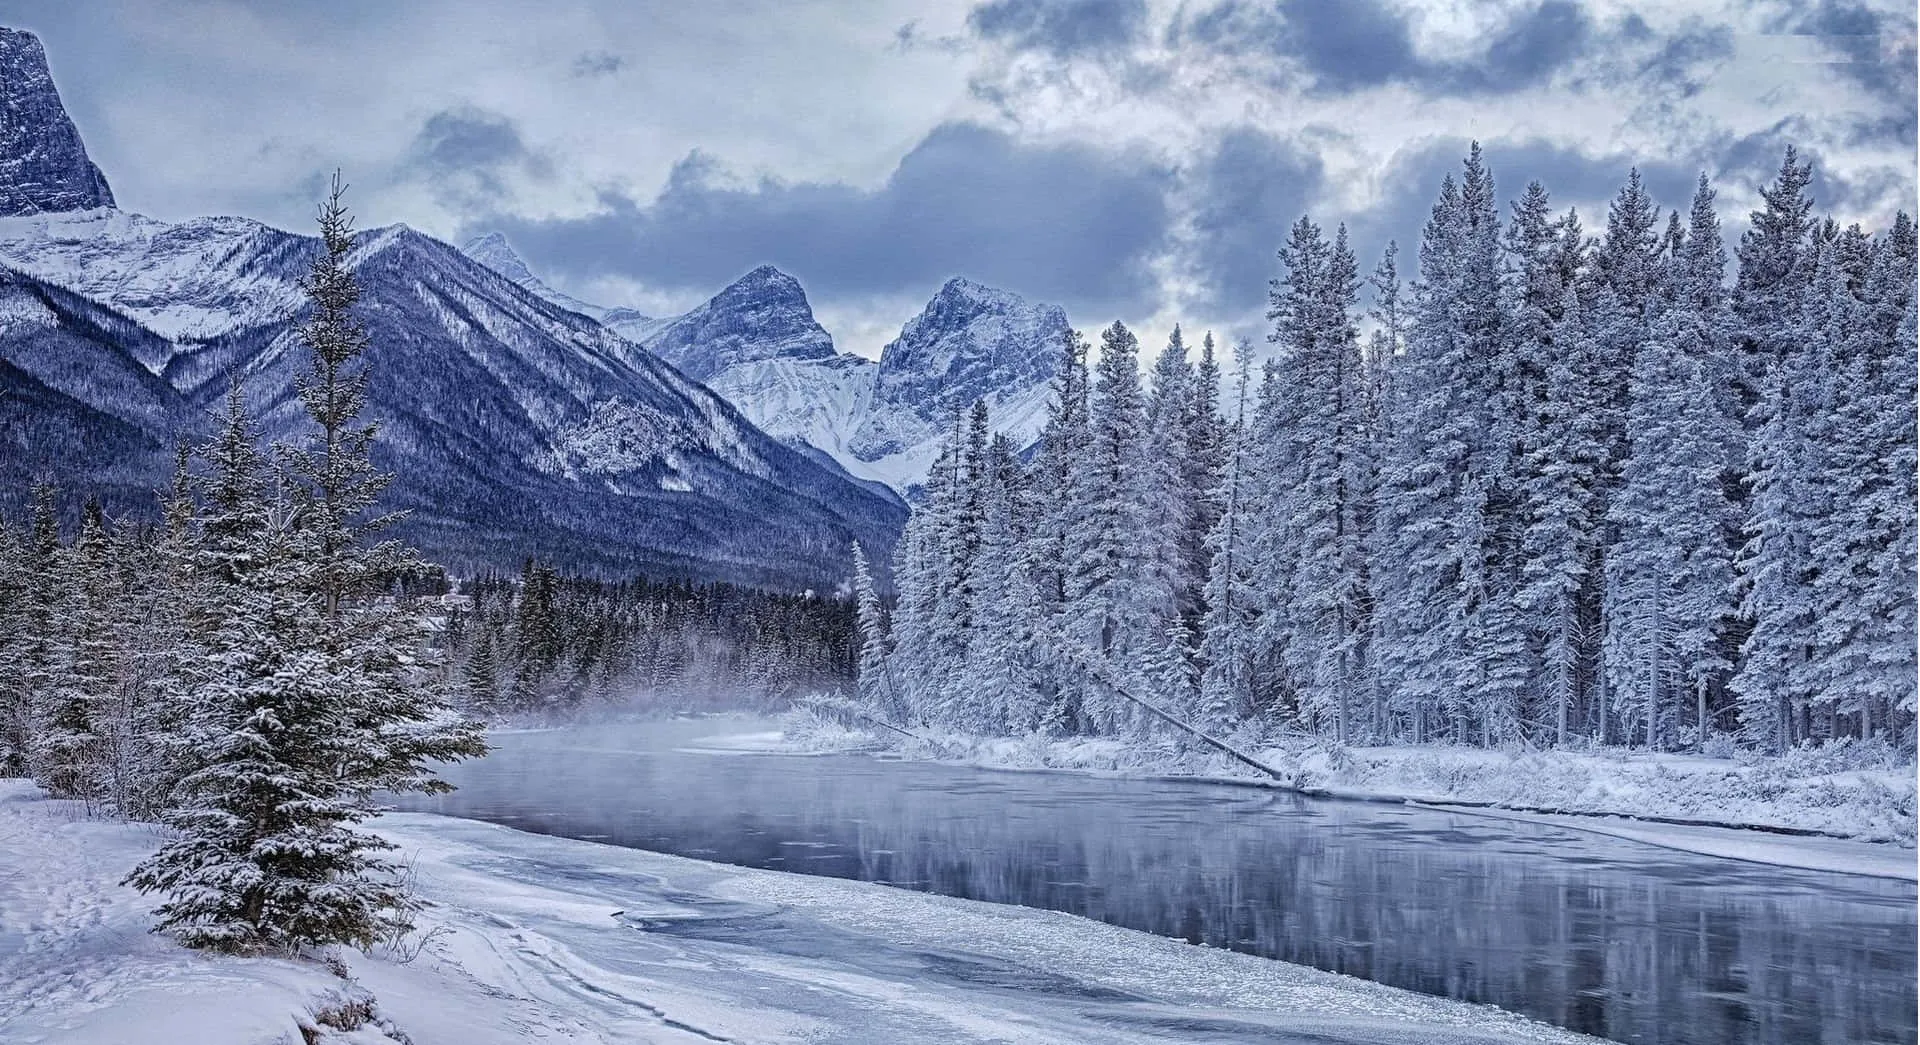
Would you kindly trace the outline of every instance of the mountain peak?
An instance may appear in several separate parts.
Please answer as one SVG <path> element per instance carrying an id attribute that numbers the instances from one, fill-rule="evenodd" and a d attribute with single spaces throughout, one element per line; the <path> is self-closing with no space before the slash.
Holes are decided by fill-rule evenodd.
<path id="1" fill-rule="evenodd" d="M 1045 387 L 1057 372 L 1060 335 L 1068 326 L 1065 313 L 1059 306 L 1031 303 L 1019 295 L 958 277 L 948 280 L 926 305 L 882 351 L 872 394 L 873 414 L 862 423 L 848 447 L 862 461 L 873 461 L 905 452 L 934 435 L 947 417 L 977 400 L 1003 402 Z"/>
<path id="2" fill-rule="evenodd" d="M 103 173 L 90 161 L 77 129 L 66 112 L 53 82 L 44 49 L 36 36 L 29 32 L 0 27 L 0 217 L 114 207 L 114 199 Z"/>
<path id="3" fill-rule="evenodd" d="M 806 309 L 810 319 L 811 311 L 804 290 L 796 278 L 771 264 L 762 264 L 737 279 L 722 290 L 715 300 L 748 296 L 763 300 L 777 300 L 796 304 Z"/>
<path id="4" fill-rule="evenodd" d="M 513 282 L 522 284 L 535 279 L 531 271 L 503 234 L 496 231 L 472 239 L 461 248 L 462 253 Z"/>
<path id="5" fill-rule="evenodd" d="M 703 381 L 736 364 L 779 358 L 822 359 L 836 355 L 830 335 L 817 322 L 800 281 L 772 265 L 760 265 L 733 282 L 705 304 L 648 334 L 643 346 L 696 380 Z"/>

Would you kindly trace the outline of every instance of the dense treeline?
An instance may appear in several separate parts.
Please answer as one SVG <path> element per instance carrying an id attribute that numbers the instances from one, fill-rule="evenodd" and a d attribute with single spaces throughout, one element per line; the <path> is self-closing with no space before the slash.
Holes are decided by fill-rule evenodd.
<path id="1" fill-rule="evenodd" d="M 662 707 L 734 706 L 821 690 L 841 690 L 852 684 L 856 619 L 847 600 L 770 592 L 720 583 L 638 580 L 611 582 L 558 575 L 551 567 L 529 561 L 517 579 L 489 576 L 468 581 L 447 622 L 447 645 L 457 661 L 454 675 L 476 715 L 568 712 L 591 704 L 645 697 L 648 705 Z"/>
<path id="2" fill-rule="evenodd" d="M 128 876 L 128 884 L 163 897 L 158 924 L 190 945 L 246 952 L 339 942 L 365 946 L 407 930 L 409 909 L 403 879 L 384 853 L 392 845 L 359 828 L 379 792 L 445 790 L 431 766 L 484 751 L 477 724 L 454 711 L 416 591 L 434 587 L 434 572 L 402 544 L 381 537 L 396 519 L 373 508 L 392 477 L 372 466 L 377 427 L 364 421 L 366 336 L 352 315 L 359 289 L 346 264 L 352 233 L 337 182 L 320 215 L 325 249 L 303 283 L 314 309 L 300 336 L 310 355 L 296 385 L 308 425 L 302 438 L 265 448 L 237 384 L 230 390 L 219 434 L 180 455 L 159 527 L 112 526 L 96 501 L 87 501 L 76 533 L 62 542 L 55 489 L 36 485 L 26 527 L 0 531 L 0 773 L 31 776 L 52 795 L 127 817 L 158 818 L 172 829 L 163 845 Z"/>
<path id="3" fill-rule="evenodd" d="M 1225 394 L 1210 335 L 1195 367 L 1178 329 L 1142 383 L 1136 337 L 1118 322 L 1103 332 L 1096 366 L 1078 334 L 1069 334 L 1050 421 L 1028 463 L 989 430 L 983 406 L 957 428 L 895 556 L 899 601 L 887 622 L 877 599 L 863 601 L 862 695 L 889 714 L 983 733 L 1144 731 L 1151 720 L 1097 674 L 1215 731 L 1297 729 L 1349 742 L 1627 743 L 1674 749 L 1722 732 L 1765 751 L 1833 735 L 1884 735 L 1911 751 L 1915 706 L 1915 224 L 1904 214 L 1878 236 L 1814 217 L 1809 168 L 1790 150 L 1730 261 L 1705 175 L 1686 213 L 1661 213 L 1635 171 L 1612 202 L 1597 238 L 1530 183 L 1501 218 L 1492 174 L 1477 146 L 1442 188 L 1419 244 L 1420 280 L 1403 287 L 1392 245 L 1371 276 L 1363 338 L 1359 270 L 1342 225 L 1331 238 L 1305 217 L 1292 228 L 1271 293 L 1272 356 L 1255 375 L 1245 345 Z"/>

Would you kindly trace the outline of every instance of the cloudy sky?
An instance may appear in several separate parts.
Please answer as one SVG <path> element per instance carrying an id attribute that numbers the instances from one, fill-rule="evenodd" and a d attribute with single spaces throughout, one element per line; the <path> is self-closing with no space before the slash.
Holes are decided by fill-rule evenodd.
<path id="1" fill-rule="evenodd" d="M 1156 340 L 1174 323 L 1257 335 L 1275 248 L 1296 216 L 1348 224 L 1367 267 L 1390 237 L 1412 246 L 1439 183 L 1474 138 L 1483 142 L 1504 199 L 1535 178 L 1597 228 L 1607 199 L 1636 163 L 1664 205 L 1683 207 L 1698 171 L 1715 177 L 1726 221 L 1737 230 L 1789 141 L 1816 161 L 1821 209 L 1877 227 L 1914 201 L 1916 116 L 1913 5 L 1895 0 L 1616 3 L 1611 0 L 994 0 L 966 2 L 739 0 L 341 0 L 259 3 L 128 0 L 0 0 L 0 23 L 40 33 L 65 101 L 124 208 L 168 219 L 234 213 L 304 230 L 324 171 L 344 167 L 363 226 L 401 221 L 451 240 L 499 229 L 548 281 L 585 299 L 662 313 L 688 308 L 762 261 L 797 274 L 841 347 L 873 355 L 951 274 L 1063 304 L 1086 331 L 1119 317 Z"/>

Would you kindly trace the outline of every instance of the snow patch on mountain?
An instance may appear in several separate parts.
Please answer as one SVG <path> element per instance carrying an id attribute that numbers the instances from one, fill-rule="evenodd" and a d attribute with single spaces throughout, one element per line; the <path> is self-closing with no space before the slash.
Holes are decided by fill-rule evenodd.
<path id="1" fill-rule="evenodd" d="M 790 275 L 765 264 L 744 275 L 700 307 L 663 324 L 642 339 L 646 348 L 695 380 L 706 382 L 732 367 L 774 359 L 830 360 L 836 354 L 830 334 L 816 322 L 802 286 Z"/>
<path id="2" fill-rule="evenodd" d="M 291 256 L 305 259 L 314 241 L 241 217 L 202 218 L 174 224 L 104 206 L 88 210 L 0 218 L 0 260 L 29 274 L 115 307 L 170 340 L 210 339 L 293 312 L 304 300 L 297 281 L 304 264 L 275 264 Z M 142 360 L 157 373 L 167 360 Z"/>

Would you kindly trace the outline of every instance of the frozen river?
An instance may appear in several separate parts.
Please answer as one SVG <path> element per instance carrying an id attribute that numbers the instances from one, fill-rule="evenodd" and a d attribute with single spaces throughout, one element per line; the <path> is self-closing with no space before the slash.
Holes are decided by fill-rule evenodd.
<path id="1" fill-rule="evenodd" d="M 1381 804 L 1323 801 L 1236 787 L 997 772 L 851 756 L 794 757 L 701 751 L 699 737 L 771 727 L 747 721 L 608 726 L 496 736 L 490 757 L 451 770 L 457 793 L 408 805 L 534 831 L 755 867 L 880 882 L 945 895 L 1058 910 L 1148 932 L 1327 969 L 1418 991 L 1495 1005 L 1571 1029 L 1627 1042 L 1698 1043 L 1915 1042 L 1915 889 L 1913 883 L 1779 868 L 1693 855 L 1546 826 Z M 679 932 L 727 932 L 724 923 L 692 922 Z"/>

